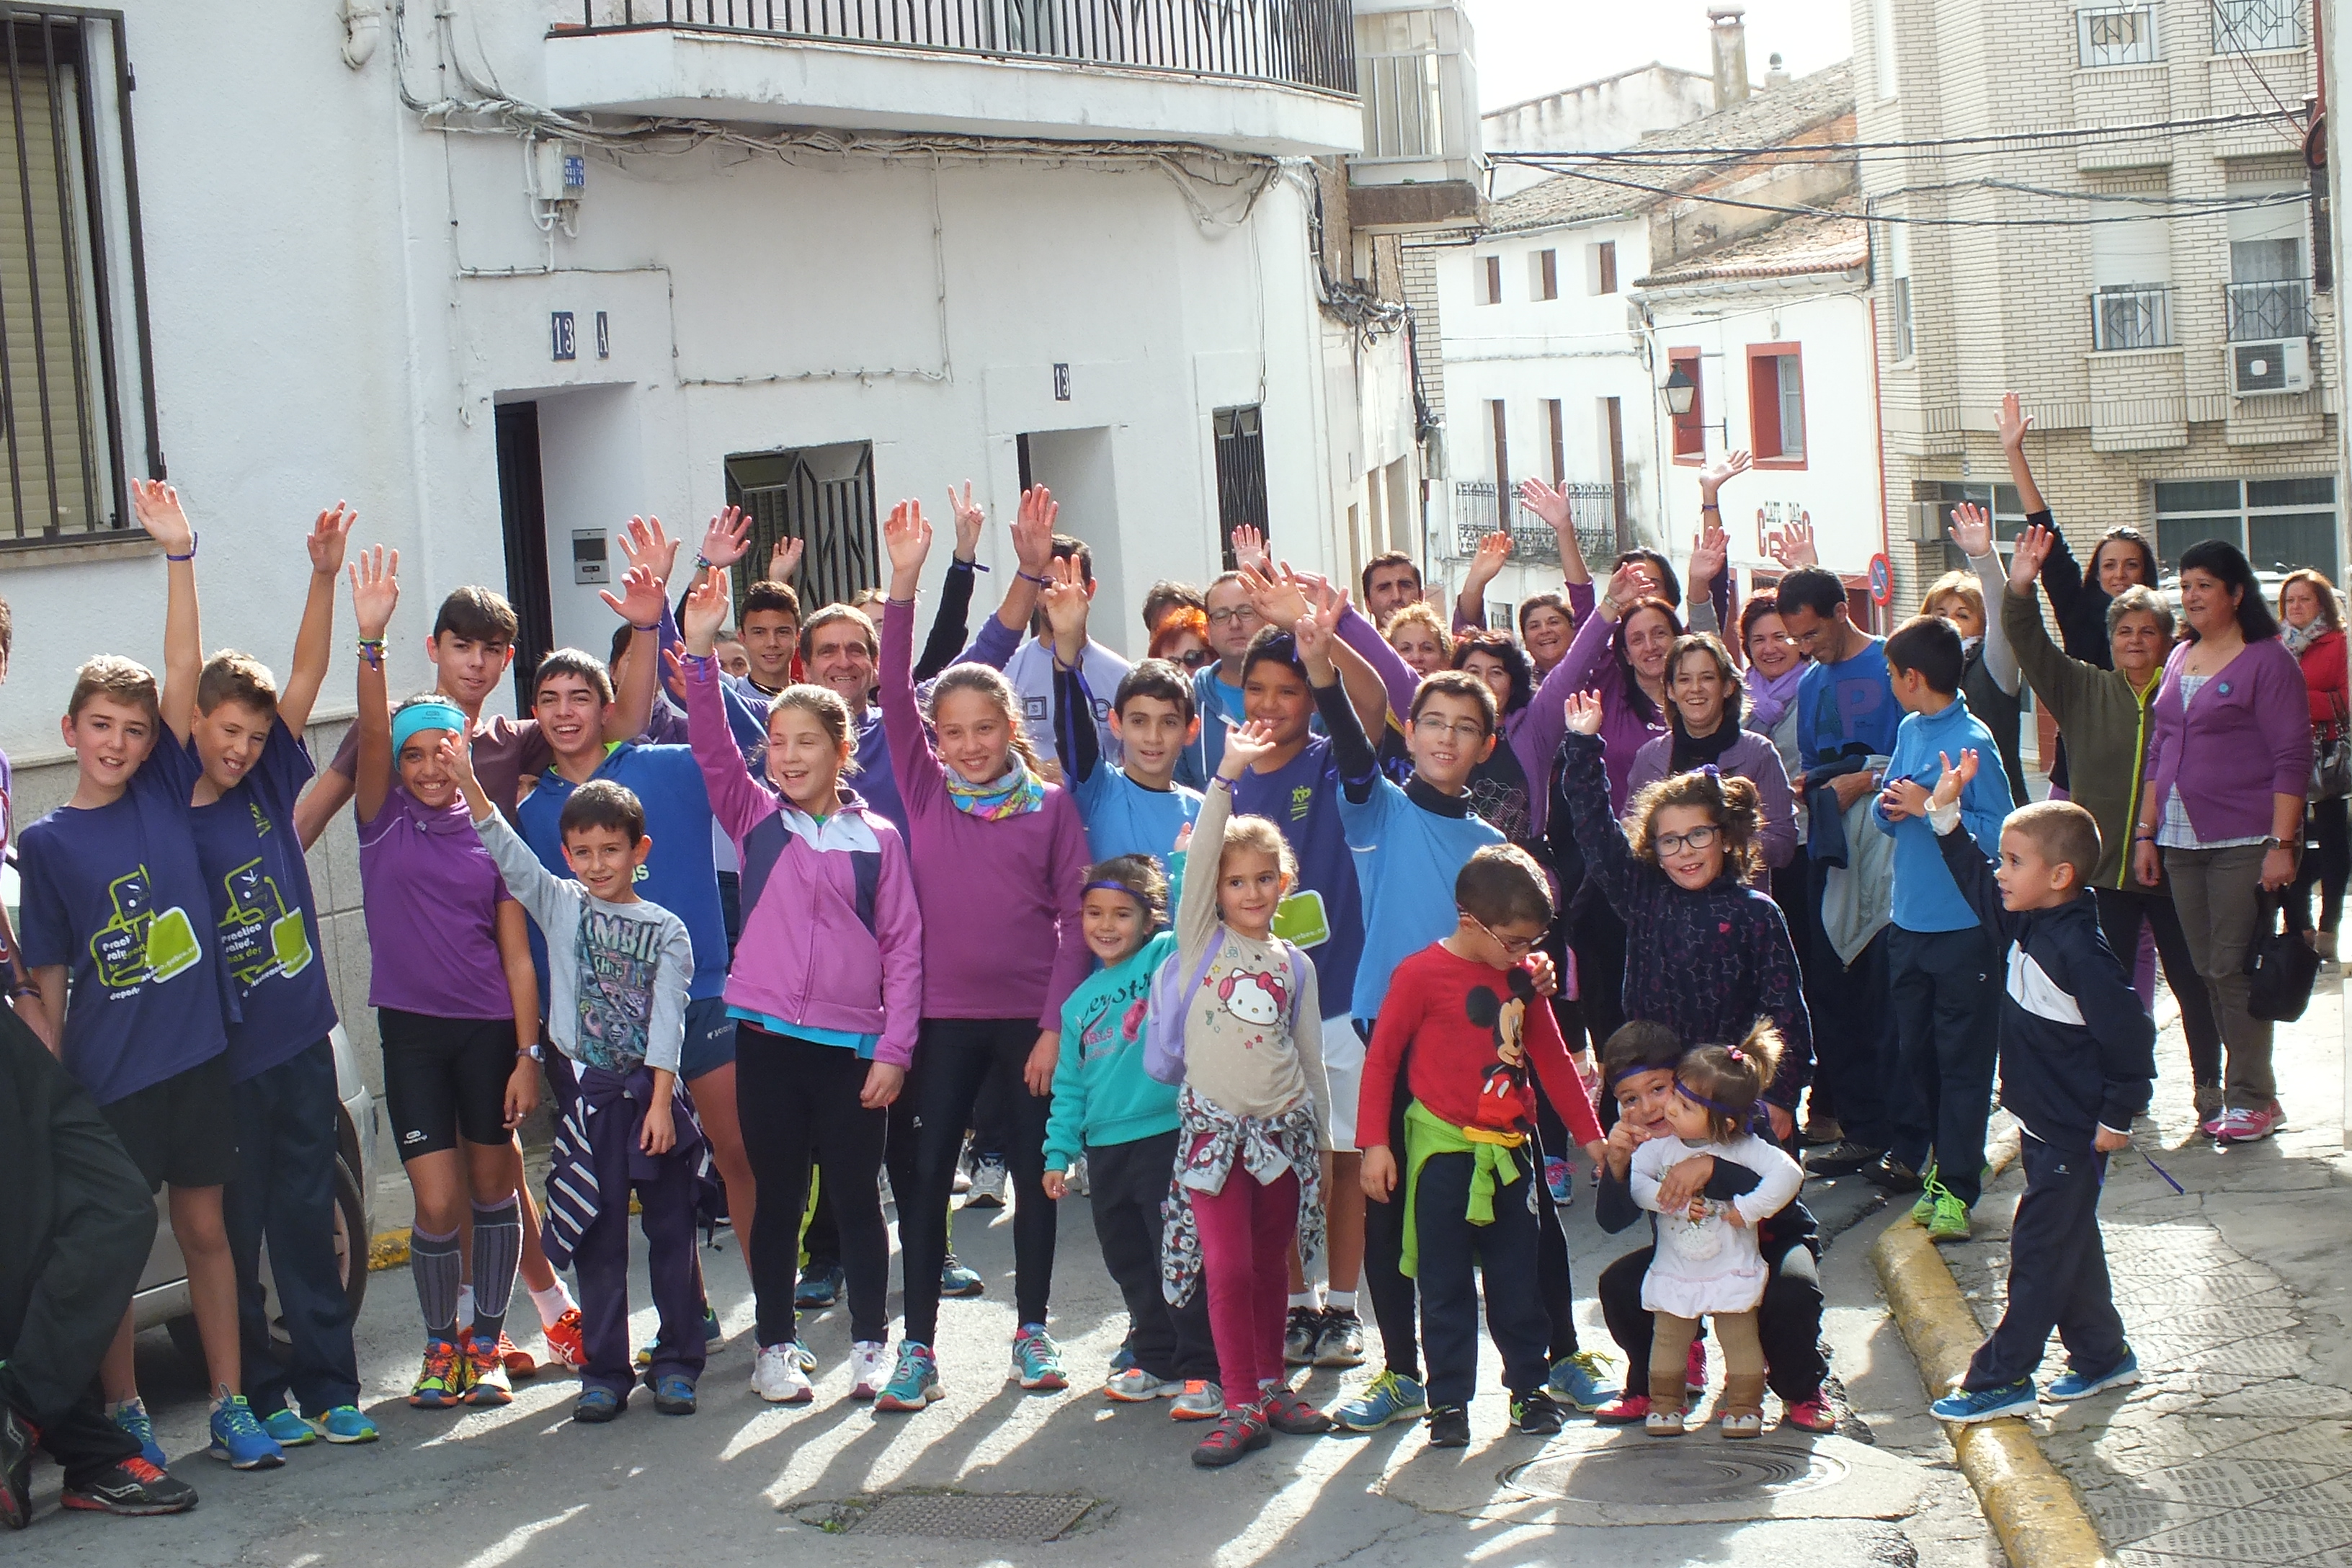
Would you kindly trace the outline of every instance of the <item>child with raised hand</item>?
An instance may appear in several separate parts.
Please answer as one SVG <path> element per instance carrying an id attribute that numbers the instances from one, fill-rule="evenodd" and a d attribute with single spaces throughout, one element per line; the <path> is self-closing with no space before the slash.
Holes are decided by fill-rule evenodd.
<path id="1" fill-rule="evenodd" d="M 751 897 L 724 999 L 738 1029 L 733 1100 L 756 1181 L 778 1223 L 754 1230 L 749 1258 L 758 1310 L 753 1391 L 772 1403 L 811 1400 L 810 1357 L 797 1339 L 799 1226 L 814 1161 L 837 1230 L 852 1317 L 852 1398 L 875 1398 L 887 1375 L 888 1238 L 877 1188 L 891 1105 L 913 1058 L 922 1002 L 921 923 L 905 843 L 896 828 L 842 783 L 854 755 L 853 719 L 845 701 L 828 687 L 790 685 L 768 705 L 762 779 L 748 775 L 731 733 L 712 643 L 730 604 L 723 570 L 700 582 L 685 604 L 682 672 L 693 748 L 717 818 L 738 850 Z"/>
<path id="2" fill-rule="evenodd" d="M 1477 1307 L 1473 1268 L 1483 1277 L 1487 1327 L 1503 1356 L 1512 1422 L 1523 1432 L 1545 1436 L 1561 1430 L 1564 1410 L 1546 1391 L 1550 1326 L 1538 1282 L 1532 1066 L 1590 1159 L 1602 1156 L 1602 1134 L 1549 1007 L 1538 999 L 1529 961 L 1554 917 L 1549 882 L 1532 857 L 1513 846 L 1477 848 L 1458 870 L 1451 890 L 1458 921 L 1454 931 L 1395 965 L 1370 1044 L 1359 1123 L 1366 1131 L 1361 1183 L 1366 1195 L 1383 1205 L 1398 1202 L 1399 1159 L 1388 1141 L 1393 1092 L 1401 1073 L 1406 1079 L 1401 1270 L 1418 1282 L 1423 1335 L 1429 1364 L 1430 1445 L 1465 1447 L 1471 1438 L 1467 1407 L 1475 1388 Z"/>
<path id="3" fill-rule="evenodd" d="M 919 704 L 911 677 L 916 596 L 932 533 L 918 502 L 896 506 L 883 533 L 893 573 L 883 620 L 879 684 L 886 731 L 907 816 L 923 939 L 923 1001 L 916 1062 L 908 1090 L 919 1128 L 914 1191 L 898 1193 L 906 1324 L 896 1367 L 877 1401 L 877 1410 L 914 1411 L 943 1396 L 933 1351 L 942 1268 L 947 1254 L 947 1212 L 956 1164 L 983 1085 L 993 1079 L 1012 1104 L 1013 1127 L 1005 1151 L 1013 1177 L 1017 1325 L 1013 1371 L 1024 1390 L 1066 1388 L 1058 1349 L 1045 1331 L 1057 1215 L 1043 1186 L 1045 1132 L 1063 1006 L 1090 964 L 1079 915 L 1087 857 L 1083 827 L 1066 792 L 1044 778 L 1012 686 L 999 671 L 969 662 L 949 667 Z"/>
<path id="4" fill-rule="evenodd" d="M 1069 1172 L 1082 1155 L 1087 1161 L 1092 1213 L 1105 1263 L 1127 1304 L 1135 1364 L 1113 1374 L 1103 1390 L 1114 1401 L 1136 1403 L 1171 1396 L 1172 1419 L 1216 1419 L 1225 1409 L 1206 1302 L 1199 1292 L 1172 1309 L 1162 1295 L 1160 1260 L 1162 1214 L 1178 1151 L 1180 1089 L 1146 1071 L 1145 1025 L 1152 979 L 1178 943 L 1167 922 L 1168 879 L 1154 856 L 1129 854 L 1089 869 L 1081 912 L 1087 946 L 1102 965 L 1066 1003 L 1045 1142 L 1045 1190 L 1058 1201 L 1069 1189 Z"/>
<path id="5" fill-rule="evenodd" d="M 1162 1246 L 1165 1295 L 1180 1306 L 1204 1282 L 1224 1398 L 1224 1415 L 1192 1452 L 1195 1465 L 1222 1468 L 1270 1443 L 1269 1427 L 1304 1436 L 1328 1429 L 1329 1420 L 1286 1386 L 1283 1342 L 1291 1250 L 1311 1260 L 1322 1247 L 1321 1157 L 1330 1149 L 1329 1090 L 1321 1054 L 1321 1015 L 1316 969 L 1303 952 L 1272 932 L 1276 910 L 1297 877 L 1297 859 L 1278 826 L 1263 816 L 1231 816 L 1234 781 L 1277 747 L 1275 726 L 1254 721 L 1230 731 L 1191 844 L 1178 915 L 1178 972 L 1186 981 L 1178 1164 L 1171 1188 Z"/>
<path id="6" fill-rule="evenodd" d="M 2047 1386 L 2046 1397 L 2063 1403 L 2138 1381 L 2139 1370 L 2115 1305 L 2096 1215 L 2108 1155 L 2129 1145 L 2131 1122 L 2150 1102 L 2155 1026 L 2131 989 L 2129 973 L 2106 944 L 2084 883 L 2100 860 L 2099 830 L 2087 810 L 2072 802 L 2044 801 L 2011 811 L 2000 828 L 1999 866 L 1990 865 L 1961 825 L 1961 800 L 1979 770 L 1978 753 L 1964 750 L 1956 767 L 1947 756 L 1927 816 L 1954 880 L 2006 959 L 1999 1046 L 2000 1101 L 2021 1122 L 2026 1187 L 2011 1226 L 2008 1303 L 2000 1322 L 1977 1351 L 1957 1388 L 1930 1407 L 1937 1418 L 1963 1424 L 2037 1413 L 2040 1400 L 2032 1379 L 2053 1328 L 2067 1353 L 2068 1370 Z"/>
<path id="7" fill-rule="evenodd" d="M 463 737 L 450 733 L 440 740 L 440 760 L 461 791 L 472 822 L 507 885 L 545 932 L 550 952 L 548 1034 L 562 1056 L 554 1066 L 568 1091 L 548 1184 L 551 1205 L 546 1233 L 552 1262 L 569 1254 L 580 1282 L 588 1359 L 573 1418 L 587 1425 L 610 1421 L 623 1412 L 636 1379 L 631 1364 L 627 1282 L 630 1194 L 639 1200 L 659 1330 L 647 1375 L 662 1415 L 691 1415 L 705 1355 L 702 1294 L 695 1256 L 695 1207 L 708 1150 L 677 1077 L 695 958 L 691 936 L 678 915 L 638 897 L 635 878 L 650 848 L 642 805 L 632 791 L 610 780 L 592 781 L 571 793 L 562 813 L 563 852 L 572 878 L 551 873 L 495 807 L 472 772 Z"/>
<path id="8" fill-rule="evenodd" d="M 1720 1426 L 1725 1437 L 1760 1436 L 1766 1373 L 1756 1314 L 1769 1275 L 1758 1245 L 1757 1225 L 1795 1199 L 1803 1172 L 1785 1152 L 1748 1130 L 1754 1109 L 1779 1066 L 1780 1043 L 1774 1027 L 1760 1020 L 1738 1045 L 1698 1047 L 1683 1057 L 1663 1113 L 1675 1136 L 1644 1142 L 1633 1154 L 1629 1181 L 1635 1204 L 1658 1215 L 1658 1243 L 1643 1286 L 1643 1306 L 1654 1314 L 1649 1372 L 1650 1405 L 1645 1426 L 1651 1436 L 1679 1436 L 1687 1428 L 1681 1378 L 1701 1317 L 1712 1318 L 1727 1364 Z M 1695 1153 L 1747 1167 L 1761 1178 L 1754 1188 L 1725 1202 L 1689 1193 L 1670 1209 L 1662 1196 L 1665 1176 Z"/>
<path id="9" fill-rule="evenodd" d="M 1622 1000 L 1626 1018 L 1662 1023 L 1685 1040 L 1740 1039 L 1760 1016 L 1771 1020 L 1780 1042 L 1778 1076 L 1769 1081 L 1763 1100 L 1774 1139 L 1785 1142 L 1793 1131 L 1795 1105 L 1811 1072 L 1810 1024 L 1795 955 L 1783 916 L 1768 894 L 1748 884 L 1761 874 L 1759 799 L 1752 783 L 1709 767 L 1671 776 L 1636 793 L 1622 824 L 1610 807 L 1601 737 L 1602 705 L 1588 692 L 1568 699 L 1560 785 L 1591 885 L 1598 888 L 1625 923 L 1629 938 Z"/>
<path id="10" fill-rule="evenodd" d="M 466 714 L 437 693 L 412 698 L 392 711 L 386 694 L 383 639 L 399 599 L 398 553 L 377 545 L 348 568 L 359 638 L 354 792 L 364 921 L 373 953 L 369 1001 L 378 1010 L 388 1121 L 415 1201 L 410 1264 L 427 1333 L 423 1366 L 408 1398 L 417 1407 L 508 1404 L 511 1387 L 496 1342 L 521 1251 L 521 1224 L 510 1153 L 513 1130 L 537 1104 L 540 1003 L 523 908 L 514 900 L 476 828 L 441 742 L 467 733 Z M 474 1321 L 459 1343 L 459 1231 L 471 1198 Z"/>

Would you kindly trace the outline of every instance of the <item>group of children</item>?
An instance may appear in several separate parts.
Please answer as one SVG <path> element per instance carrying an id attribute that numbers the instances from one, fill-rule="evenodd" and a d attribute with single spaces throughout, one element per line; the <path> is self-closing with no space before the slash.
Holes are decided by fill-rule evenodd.
<path id="1" fill-rule="evenodd" d="M 1478 668 L 1419 673 L 1331 584 L 1257 560 L 1211 585 L 1196 673 L 1155 658 L 1127 668 L 1087 637 L 1091 564 L 1041 489 L 1024 495 L 1005 603 L 961 659 L 913 641 L 931 525 L 913 501 L 889 514 L 880 626 L 848 605 L 809 616 L 780 583 L 730 593 L 748 524 L 715 519 L 673 611 L 673 545 L 656 523 L 632 522 L 612 663 L 567 648 L 541 661 L 523 723 L 479 715 L 512 654 L 512 613 L 483 589 L 452 594 L 432 629 L 436 689 L 394 703 L 383 654 L 400 595 L 397 552 L 362 551 L 348 571 L 359 636 L 354 739 L 310 795 L 301 729 L 324 677 L 351 513 L 322 513 L 308 540 L 311 587 L 285 684 L 243 654 L 200 655 L 193 531 L 167 486 L 141 485 L 137 510 L 169 563 L 164 679 L 110 656 L 83 667 L 63 727 L 81 773 L 73 802 L 25 831 L 24 959 L 49 1037 L 170 1203 L 215 1388 L 211 1453 L 246 1469 L 279 1463 L 288 1445 L 370 1440 L 330 1238 L 334 1024 L 302 847 L 352 800 L 391 1129 L 416 1198 L 410 1261 L 426 1337 L 412 1405 L 498 1405 L 529 1362 L 504 1330 L 520 1274 L 559 1358 L 580 1368 L 579 1422 L 616 1418 L 642 1382 L 663 1414 L 690 1414 L 712 1336 L 692 1233 L 719 1184 L 757 1297 L 753 1392 L 773 1403 L 813 1399 L 801 1217 L 820 1211 L 848 1301 L 853 1397 L 900 1413 L 940 1400 L 939 1300 L 956 1283 L 948 1211 L 968 1128 L 995 1119 L 1013 1191 L 1017 1381 L 1030 1390 L 1068 1385 L 1048 1323 L 1058 1200 L 1085 1174 L 1101 1250 L 1130 1319 L 1105 1394 L 1209 1424 L 1194 1462 L 1225 1466 L 1284 1432 L 1364 1431 L 1425 1415 L 1433 1446 L 1469 1442 L 1480 1280 L 1517 1428 L 1552 1434 L 1573 1408 L 1677 1435 L 1705 1379 L 1699 1321 L 1716 1319 L 1724 1436 L 1758 1436 L 1769 1379 L 1795 1426 L 1826 1431 L 1814 1251 L 1789 1144 L 1813 1040 L 1785 921 L 1763 890 L 1756 788 L 1708 763 L 1658 779 L 1613 810 L 1601 700 L 1544 689 L 1556 715 L 1533 727 Z M 2008 942 L 2004 1088 L 2035 1141 L 2011 1317 L 1971 1370 L 1972 1410 L 2028 1374 L 2051 1321 L 2066 1328 L 2080 1382 L 2110 1375 L 2121 1328 L 2096 1314 L 2094 1162 L 2146 1100 L 2147 1028 L 2079 894 L 2097 834 L 2076 806 L 2008 807 L 1997 760 L 1956 700 L 1961 643 L 1948 622 L 1922 618 L 1884 647 L 1905 720 L 1876 814 L 1895 837 L 1905 1000 L 1937 1038 Z M 1549 796 L 1525 765 L 1555 769 L 1588 883 L 1626 925 L 1625 1025 L 1580 1064 L 1555 1020 L 1557 877 L 1517 843 Z M 1654 1245 L 1602 1275 L 1603 1315 L 1633 1363 L 1621 1391 L 1578 1344 L 1561 1209 L 1591 1162 L 1609 1229 L 1651 1215 Z M 103 1394 L 154 1508 L 178 1498 L 131 1380 L 127 1316 Z M 1384 1366 L 1328 1415 L 1290 1388 L 1290 1366 L 1360 1363 L 1359 1279 L 1371 1296 Z M 1981 1147 L 1986 1097 L 1944 1067 L 1917 1151 Z M 660 1333 L 634 1363 L 626 1320 L 630 1196 L 641 1205 Z M 558 1104 L 554 1167 L 540 1195 L 523 1185 L 515 1132 L 545 1075 Z M 898 1206 L 904 1322 L 890 1350 L 884 1166 Z M 256 1272 L 264 1233 L 294 1354 L 278 1365 Z M 1520 775 L 1513 833 L 1486 820 L 1497 750 Z M 948 593 L 968 599 L 980 521 L 966 494 Z M 1974 1193 L 1948 1156 L 1940 1192 Z"/>

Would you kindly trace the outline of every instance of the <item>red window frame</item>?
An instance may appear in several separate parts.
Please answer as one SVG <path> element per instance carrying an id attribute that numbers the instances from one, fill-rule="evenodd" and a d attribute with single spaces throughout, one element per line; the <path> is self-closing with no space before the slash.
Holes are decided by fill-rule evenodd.
<path id="1" fill-rule="evenodd" d="M 1802 358 L 1801 342 L 1783 342 L 1747 345 L 1747 356 L 1750 424 L 1750 449 L 1757 468 L 1798 470 L 1807 468 L 1810 441 L 1794 455 L 1782 452 L 1779 360 L 1792 357 L 1799 364 L 1801 402 L 1802 398 Z"/>

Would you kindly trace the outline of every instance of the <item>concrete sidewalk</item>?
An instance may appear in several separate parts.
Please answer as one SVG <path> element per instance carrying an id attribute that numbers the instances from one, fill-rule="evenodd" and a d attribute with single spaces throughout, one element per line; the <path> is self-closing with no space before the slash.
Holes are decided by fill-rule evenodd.
<path id="1" fill-rule="evenodd" d="M 2218 1149 L 2196 1130 L 2181 1037 L 2172 1018 L 2160 1037 L 2153 1121 L 2139 1124 L 2137 1142 L 2187 1191 L 2179 1194 L 2139 1152 L 2120 1154 L 2111 1166 L 2101 1214 L 2116 1299 L 2144 1371 L 2142 1384 L 2065 1407 L 2049 1406 L 2033 1425 L 2048 1455 L 2078 1490 L 2116 1562 L 2129 1568 L 2199 1568 L 2205 1563 L 2343 1564 L 2352 1562 L 2352 1157 L 2342 1148 L 2343 984 L 2329 973 L 2303 1021 L 2277 1029 L 2278 1079 L 2290 1129 L 2263 1143 Z M 1945 1259 L 1981 1322 L 1990 1327 L 2005 1301 L 2008 1221 L 2023 1181 L 2013 1163 L 1987 1192 L 1972 1242 L 1943 1249 Z M 2064 1364 L 2053 1336 L 2043 1381 Z"/>

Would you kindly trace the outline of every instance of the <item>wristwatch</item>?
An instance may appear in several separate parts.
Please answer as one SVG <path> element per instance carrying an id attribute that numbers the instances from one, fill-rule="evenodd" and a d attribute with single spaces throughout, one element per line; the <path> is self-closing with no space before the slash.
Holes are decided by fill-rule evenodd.
<path id="1" fill-rule="evenodd" d="M 2262 841 L 2262 845 L 2265 851 L 2285 847 L 2285 841 L 2274 836 L 2266 836 Z"/>

